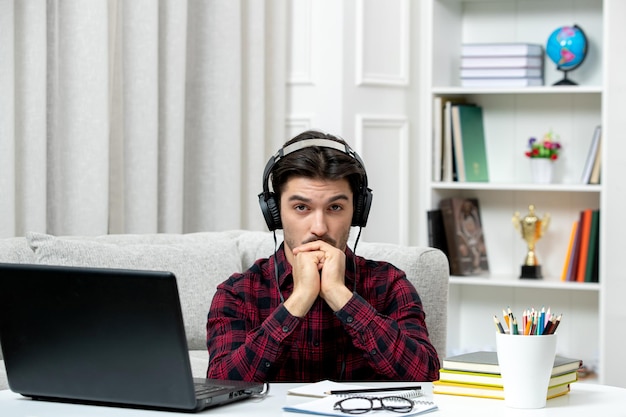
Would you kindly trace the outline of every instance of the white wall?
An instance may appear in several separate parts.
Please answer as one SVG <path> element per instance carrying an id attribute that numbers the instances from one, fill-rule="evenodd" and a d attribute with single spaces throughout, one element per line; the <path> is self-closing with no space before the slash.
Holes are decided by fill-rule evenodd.
<path id="1" fill-rule="evenodd" d="M 425 237 L 425 207 L 419 207 L 419 198 L 415 190 L 422 172 L 416 164 L 419 141 L 415 140 L 419 127 L 418 89 L 420 72 L 415 58 L 418 54 L 417 30 L 410 23 L 418 21 L 419 4 L 408 0 L 293 0 L 291 4 L 291 37 L 288 76 L 287 133 L 290 137 L 305 129 L 314 128 L 338 135 L 347 140 L 363 159 L 367 169 L 369 185 L 373 189 L 374 200 L 368 223 L 362 234 L 364 240 L 408 244 L 417 244 L 419 236 Z"/>

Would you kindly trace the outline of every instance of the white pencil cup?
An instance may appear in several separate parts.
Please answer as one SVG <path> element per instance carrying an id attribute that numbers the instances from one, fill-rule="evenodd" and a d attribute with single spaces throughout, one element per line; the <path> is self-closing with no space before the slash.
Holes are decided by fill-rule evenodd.
<path id="1" fill-rule="evenodd" d="M 556 335 L 515 335 L 496 333 L 496 341 L 498 361 L 504 389 L 505 404 L 509 407 L 530 409 L 541 408 L 546 406 L 548 388 L 556 352 Z"/>

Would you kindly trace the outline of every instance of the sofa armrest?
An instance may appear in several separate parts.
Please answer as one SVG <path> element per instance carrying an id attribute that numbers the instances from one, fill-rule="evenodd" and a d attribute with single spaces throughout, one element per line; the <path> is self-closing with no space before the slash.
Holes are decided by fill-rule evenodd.
<path id="1" fill-rule="evenodd" d="M 35 254 L 29 246 L 26 237 L 12 237 L 8 238 L 0 239 L 0 263 L 35 263 Z"/>
<path id="2" fill-rule="evenodd" d="M 209 357 L 208 352 L 205 348 L 205 350 L 190 350 L 189 355 L 192 373 L 194 378 L 206 378 L 208 367 L 208 361 Z"/>

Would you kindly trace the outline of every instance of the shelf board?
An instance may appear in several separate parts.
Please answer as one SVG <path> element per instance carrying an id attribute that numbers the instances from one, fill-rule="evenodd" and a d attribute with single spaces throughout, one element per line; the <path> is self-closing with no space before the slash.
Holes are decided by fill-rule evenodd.
<path id="1" fill-rule="evenodd" d="M 528 87 L 514 88 L 496 87 L 484 88 L 452 87 L 432 87 L 432 95 L 460 95 L 483 94 L 601 94 L 604 89 L 600 86 L 548 86 Z"/>
<path id="2" fill-rule="evenodd" d="M 451 276 L 449 280 L 450 285 L 490 286 L 506 287 L 511 288 L 528 288 L 549 289 L 575 291 L 599 291 L 600 287 L 600 283 L 587 283 L 569 282 L 555 281 L 511 278 L 510 276 L 472 277 L 467 277 Z"/>
<path id="3" fill-rule="evenodd" d="M 521 191 L 544 192 L 583 192 L 598 193 L 602 190 L 602 185 L 580 184 L 545 184 L 523 183 L 518 184 L 508 183 L 495 183 L 491 182 L 487 183 L 475 182 L 431 182 L 431 188 L 437 190 L 475 190 L 498 191 Z"/>

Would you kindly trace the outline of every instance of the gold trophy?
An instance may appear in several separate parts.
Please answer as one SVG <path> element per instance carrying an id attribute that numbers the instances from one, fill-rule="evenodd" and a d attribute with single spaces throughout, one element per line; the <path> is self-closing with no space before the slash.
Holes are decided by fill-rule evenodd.
<path id="1" fill-rule="evenodd" d="M 538 240 L 543 236 L 549 225 L 550 220 L 550 216 L 547 212 L 541 220 L 535 215 L 535 206 L 531 204 L 529 207 L 529 212 L 526 216 L 520 217 L 520 212 L 515 212 L 512 221 L 515 228 L 520 232 L 522 237 L 527 244 L 528 250 L 524 263 L 521 267 L 521 274 L 520 278 L 533 278 L 535 279 L 542 278 L 541 267 L 538 262 L 535 252 L 535 247 Z"/>

